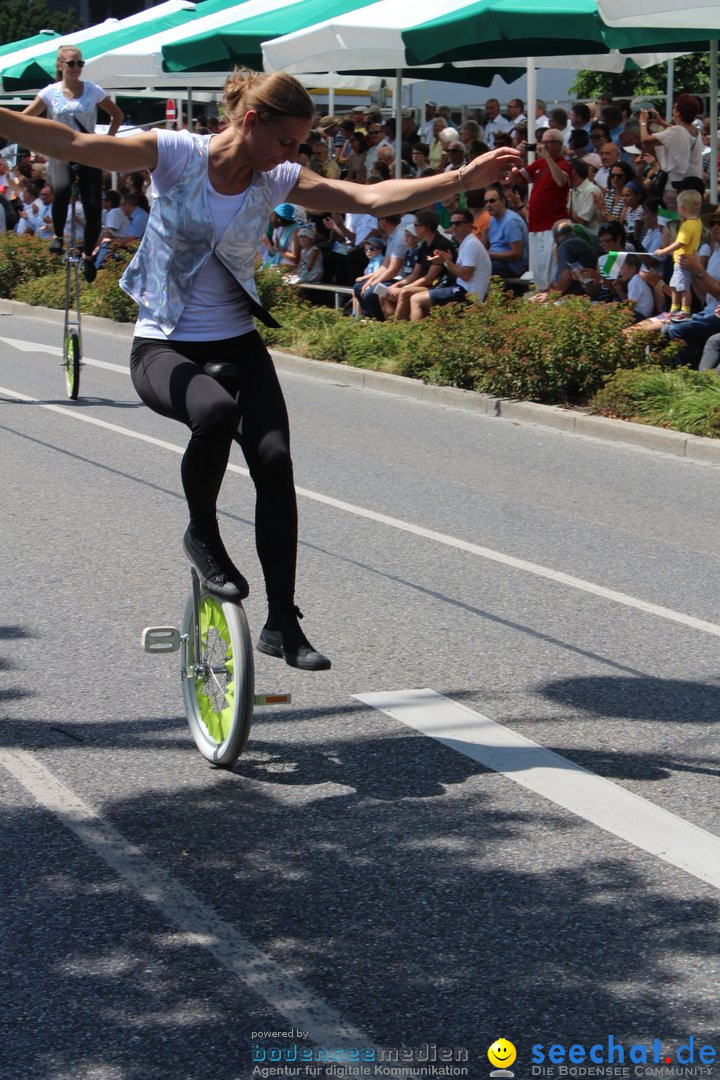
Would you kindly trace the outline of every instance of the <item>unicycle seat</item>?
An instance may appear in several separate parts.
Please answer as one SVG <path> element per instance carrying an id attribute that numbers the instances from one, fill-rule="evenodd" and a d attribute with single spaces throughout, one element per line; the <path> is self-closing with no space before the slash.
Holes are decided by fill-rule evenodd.
<path id="1" fill-rule="evenodd" d="M 203 365 L 203 372 L 215 379 L 227 390 L 231 393 L 235 393 L 239 388 L 239 374 L 236 366 L 229 362 L 215 361 L 210 361 Z"/>

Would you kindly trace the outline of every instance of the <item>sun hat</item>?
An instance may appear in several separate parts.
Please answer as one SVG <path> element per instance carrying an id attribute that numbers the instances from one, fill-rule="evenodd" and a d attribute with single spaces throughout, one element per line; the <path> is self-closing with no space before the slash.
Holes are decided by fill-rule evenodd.
<path id="1" fill-rule="evenodd" d="M 338 117 L 331 115 L 326 115 L 321 118 L 319 126 L 321 130 L 326 131 L 330 129 L 331 127 L 339 125 L 340 121 Z"/>
<path id="2" fill-rule="evenodd" d="M 380 250 L 385 250 L 385 240 L 376 234 L 369 234 L 362 242 L 362 247 L 372 246 Z"/>
<path id="3" fill-rule="evenodd" d="M 292 221 L 295 217 L 295 209 L 294 205 L 287 202 L 276 205 L 278 206 L 274 207 L 274 213 L 279 217 L 286 221 Z"/>

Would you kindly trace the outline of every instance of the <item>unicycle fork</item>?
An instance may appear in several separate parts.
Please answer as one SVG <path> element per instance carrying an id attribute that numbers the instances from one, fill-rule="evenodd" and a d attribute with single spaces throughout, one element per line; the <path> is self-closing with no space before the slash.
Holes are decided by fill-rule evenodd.
<path id="1" fill-rule="evenodd" d="M 77 167 L 70 163 L 71 177 L 70 232 L 69 247 L 64 256 L 65 270 L 65 308 L 63 332 L 63 358 L 61 364 L 64 370 L 67 397 L 72 400 L 76 400 L 79 392 L 82 351 L 80 297 L 80 287 L 79 276 L 82 259 L 77 247 L 76 208 L 79 193 L 78 188 Z"/>

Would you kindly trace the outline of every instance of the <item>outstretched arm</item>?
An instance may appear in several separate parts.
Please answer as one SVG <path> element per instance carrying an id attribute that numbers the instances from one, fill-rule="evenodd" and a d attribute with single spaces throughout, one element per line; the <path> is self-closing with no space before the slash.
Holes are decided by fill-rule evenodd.
<path id="1" fill-rule="evenodd" d="M 516 149 L 503 147 L 476 158 L 458 170 L 427 177 L 408 179 L 395 179 L 368 186 L 345 181 L 325 179 L 307 168 L 302 168 L 298 181 L 288 198 L 311 212 L 338 211 L 369 213 L 376 217 L 402 213 L 421 208 L 432 202 L 448 200 L 462 191 L 485 187 L 505 173 L 519 169 L 522 158 Z"/>
<path id="2" fill-rule="evenodd" d="M 85 134 L 48 119 L 0 108 L 0 134 L 10 141 L 29 148 L 49 157 L 65 161 L 73 161 L 111 171 L 128 171 L 154 168 L 157 163 L 157 137 L 154 130 L 121 139 L 108 135 Z"/>

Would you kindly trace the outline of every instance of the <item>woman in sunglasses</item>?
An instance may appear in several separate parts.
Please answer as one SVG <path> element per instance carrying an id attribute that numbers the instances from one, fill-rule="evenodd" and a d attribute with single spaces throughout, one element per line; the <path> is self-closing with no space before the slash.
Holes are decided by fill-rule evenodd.
<path id="1" fill-rule="evenodd" d="M 102 88 L 96 84 L 82 81 L 82 72 L 85 62 L 79 49 L 71 44 L 58 48 L 56 64 L 59 80 L 43 89 L 23 111 L 36 116 L 46 112 L 48 117 L 78 131 L 94 134 L 98 105 L 110 118 L 109 135 L 115 134 L 123 120 L 123 113 Z M 78 165 L 78 186 L 85 219 L 83 275 L 88 282 L 95 279 L 96 270 L 92 255 L 98 240 L 101 226 L 101 201 L 102 173 L 100 169 Z M 51 158 L 48 162 L 49 177 L 54 189 L 52 208 L 54 238 L 50 246 L 50 252 L 61 254 L 63 250 L 63 237 L 71 195 L 70 163 Z"/>

